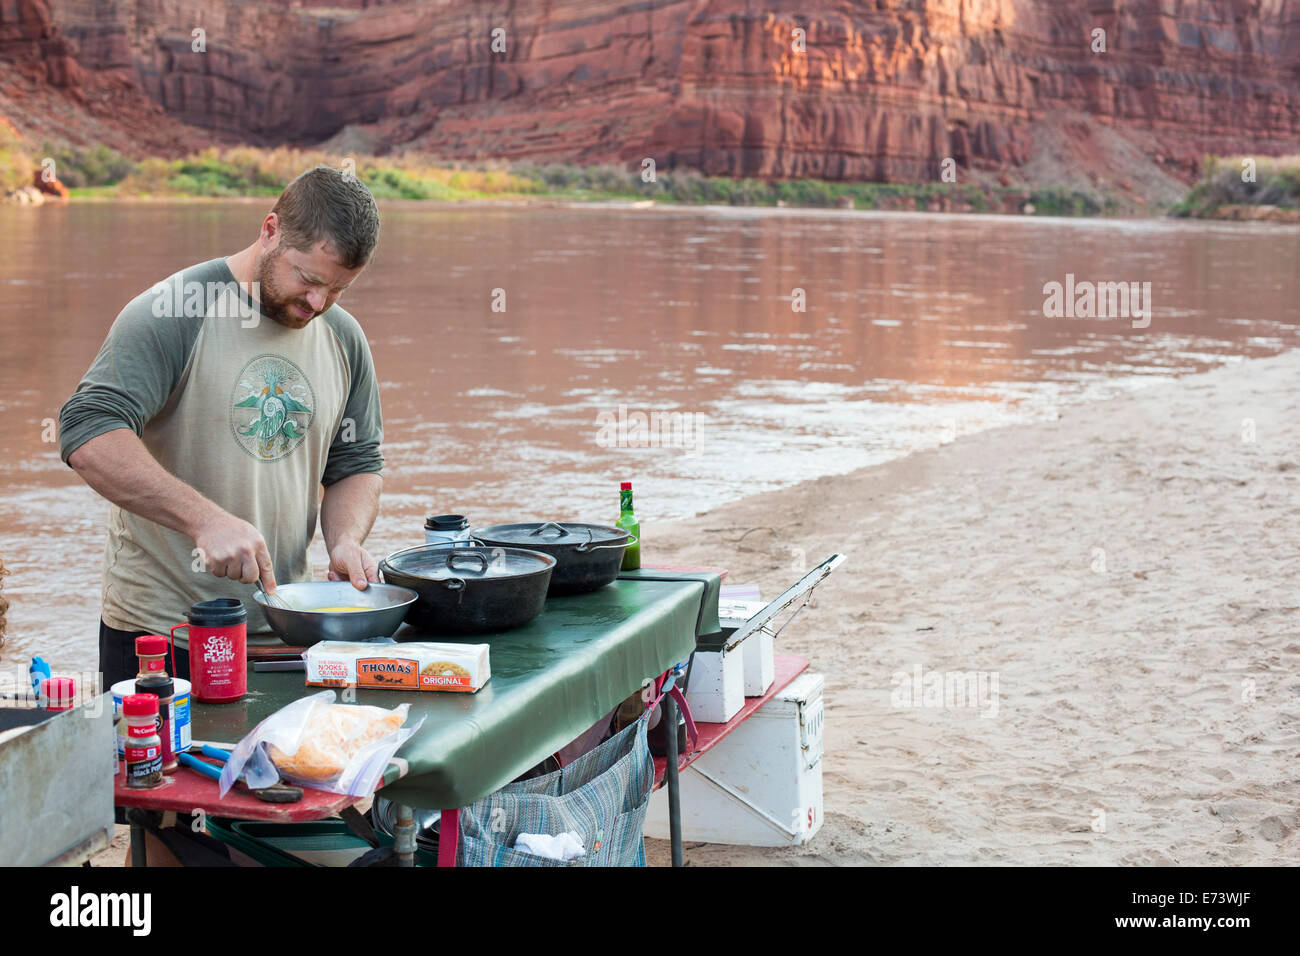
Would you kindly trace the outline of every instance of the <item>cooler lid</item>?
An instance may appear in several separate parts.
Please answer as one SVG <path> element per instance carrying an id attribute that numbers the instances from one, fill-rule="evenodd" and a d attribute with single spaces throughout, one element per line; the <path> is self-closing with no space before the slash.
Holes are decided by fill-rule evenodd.
<path id="1" fill-rule="evenodd" d="M 724 652 L 732 651 L 751 635 L 761 630 L 770 630 L 769 623 L 781 612 L 802 599 L 803 603 L 796 609 L 795 614 L 805 606 L 813 591 L 830 573 L 845 560 L 841 553 L 833 553 L 749 619 L 725 640 Z M 782 629 L 796 616 L 791 615 Z M 779 634 L 779 628 L 773 635 Z"/>

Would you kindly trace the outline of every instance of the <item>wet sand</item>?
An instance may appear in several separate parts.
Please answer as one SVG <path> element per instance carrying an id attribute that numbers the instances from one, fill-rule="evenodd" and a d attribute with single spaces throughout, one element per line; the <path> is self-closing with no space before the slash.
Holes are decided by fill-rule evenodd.
<path id="1" fill-rule="evenodd" d="M 1064 410 L 1060 420 L 991 430 L 884 465 L 740 500 L 690 520 L 645 529 L 647 562 L 730 566 L 730 583 L 759 583 L 768 598 L 796 578 L 797 548 L 813 563 L 835 550 L 849 558 L 779 641 L 778 652 L 801 654 L 825 675 L 825 826 L 805 848 L 759 849 L 687 844 L 687 865 L 997 864 L 1062 865 L 1294 864 L 1300 854 L 1300 706 L 1295 673 L 1300 659 L 1300 599 L 1296 595 L 1300 468 L 1300 351 L 1159 384 L 1136 395 Z M 896 706 L 894 674 L 983 671 L 998 678 L 996 716 L 989 707 Z M 647 841 L 651 865 L 667 865 L 667 843 Z"/>

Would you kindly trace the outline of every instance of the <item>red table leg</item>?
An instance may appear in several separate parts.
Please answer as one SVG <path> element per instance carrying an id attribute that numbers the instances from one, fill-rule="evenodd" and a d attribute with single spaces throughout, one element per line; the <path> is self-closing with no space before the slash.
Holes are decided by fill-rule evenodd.
<path id="1" fill-rule="evenodd" d="M 439 829 L 438 867 L 455 867 L 459 840 L 459 809 L 441 810 Z"/>

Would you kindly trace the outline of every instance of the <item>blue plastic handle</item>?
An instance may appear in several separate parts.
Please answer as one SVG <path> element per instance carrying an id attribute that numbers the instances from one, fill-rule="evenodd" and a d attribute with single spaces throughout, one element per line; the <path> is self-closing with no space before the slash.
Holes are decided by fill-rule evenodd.
<path id="1" fill-rule="evenodd" d="M 201 752 L 204 756 L 208 756 L 226 763 L 231 757 L 230 752 L 210 745 L 204 744 L 201 748 Z"/>
<path id="2" fill-rule="evenodd" d="M 51 678 L 51 669 L 49 664 L 41 657 L 38 655 L 32 658 L 29 673 L 32 683 L 34 694 L 39 697 L 40 691 L 40 685 L 43 679 Z"/>
<path id="3" fill-rule="evenodd" d="M 183 752 L 177 755 L 178 762 L 199 772 L 215 780 L 220 778 L 222 769 L 200 760 L 188 753 Z"/>

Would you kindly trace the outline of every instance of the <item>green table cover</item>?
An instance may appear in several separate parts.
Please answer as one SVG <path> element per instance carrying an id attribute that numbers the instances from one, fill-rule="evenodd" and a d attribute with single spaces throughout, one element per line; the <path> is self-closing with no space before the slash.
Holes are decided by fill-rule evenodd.
<path id="1" fill-rule="evenodd" d="M 423 716 L 424 724 L 396 755 L 409 763 L 409 773 L 397 780 L 391 767 L 382 795 L 413 806 L 432 809 L 459 808 L 496 791 L 581 735 L 652 677 L 687 659 L 710 616 L 716 630 L 718 574 L 632 573 L 591 594 L 550 597 L 540 617 L 513 631 L 462 639 L 470 643 L 490 643 L 491 680 L 477 694 L 360 690 L 355 702 L 390 708 L 409 701 L 408 725 Z M 247 696 L 237 704 L 193 705 L 193 737 L 235 743 L 267 716 L 293 701 L 322 689 L 306 686 L 301 672 L 249 672 Z M 398 636 L 414 639 L 418 634 L 407 627 Z"/>
<path id="2" fill-rule="evenodd" d="M 641 568 L 636 570 L 620 572 L 618 580 L 658 581 L 698 581 L 704 584 L 705 590 L 700 602 L 699 613 L 696 626 L 696 634 L 701 637 L 718 633 L 721 629 L 718 617 L 718 611 L 721 582 L 721 574 L 713 571 L 677 571 L 646 568 Z"/>

